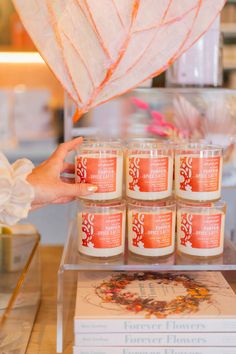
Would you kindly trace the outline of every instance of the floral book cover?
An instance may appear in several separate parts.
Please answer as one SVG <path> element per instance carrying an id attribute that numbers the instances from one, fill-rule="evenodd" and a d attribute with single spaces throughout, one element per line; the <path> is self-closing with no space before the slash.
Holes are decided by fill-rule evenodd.
<path id="1" fill-rule="evenodd" d="M 176 272 L 172 273 L 164 272 L 112 272 L 85 272 L 78 275 L 77 295 L 74 322 L 74 333 L 121 333 L 125 332 L 132 333 L 167 332 L 236 332 L 236 295 L 226 280 L 220 272 Z"/>

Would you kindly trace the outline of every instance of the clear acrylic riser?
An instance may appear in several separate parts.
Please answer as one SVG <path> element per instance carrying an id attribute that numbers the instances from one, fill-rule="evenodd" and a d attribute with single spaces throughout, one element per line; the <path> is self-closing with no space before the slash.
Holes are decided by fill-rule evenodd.
<path id="1" fill-rule="evenodd" d="M 39 244 L 40 238 L 38 234 L 0 234 L 0 354 L 9 353 L 25 354 L 36 315 L 40 304 L 41 290 L 41 271 L 39 249 Z"/>
<path id="2" fill-rule="evenodd" d="M 82 117 L 77 123 L 73 123 L 73 118 L 76 108 L 74 103 L 65 93 L 64 117 L 64 131 L 65 141 L 79 135 L 88 136 L 114 137 L 125 139 L 131 137 L 148 135 L 146 128 L 150 124 L 151 118 L 149 109 L 145 110 L 139 109 L 133 102 L 134 97 L 147 103 L 150 109 L 160 112 L 167 120 L 176 123 L 181 117 L 177 114 L 181 108 L 194 120 L 193 112 L 198 113 L 201 120 L 201 126 L 205 128 L 203 134 L 213 133 L 222 135 L 227 134 L 231 135 L 233 132 L 224 127 L 224 131 L 219 131 L 214 124 L 214 119 L 218 126 L 222 119 L 227 116 L 227 122 L 229 117 L 234 119 L 236 115 L 236 90 L 219 88 L 195 88 L 188 87 L 184 88 L 142 88 L 136 89 L 103 104 L 91 110 Z M 192 123 L 191 128 L 193 130 L 200 128 Z M 179 107 L 178 102 L 179 98 L 183 106 Z M 210 118 L 209 125 L 205 126 L 206 121 Z M 212 121 L 212 114 L 214 118 Z"/>
<path id="3" fill-rule="evenodd" d="M 224 188 L 222 192 L 222 198 L 227 202 L 226 231 L 228 238 L 226 238 L 224 254 L 220 256 L 206 259 L 201 259 L 180 255 L 176 253 L 168 257 L 153 259 L 137 257 L 125 251 L 125 255 L 109 260 L 90 259 L 78 253 L 77 248 L 77 242 L 78 236 L 75 221 L 71 222 L 58 274 L 58 300 L 57 351 L 71 353 L 73 344 L 73 321 L 75 306 L 77 280 L 78 272 L 94 271 L 181 271 L 223 271 L 228 281 L 236 283 L 236 222 L 235 213 L 236 203 L 235 199 L 236 185 L 236 137 L 233 131 L 224 127 L 223 131 L 215 129 L 224 118 L 235 121 L 236 117 L 236 90 L 187 88 L 171 88 L 155 89 L 138 89 L 95 108 L 83 116 L 78 123 L 73 124 L 72 120 L 76 107 L 74 103 L 66 96 L 65 103 L 65 141 L 77 136 L 93 136 L 101 138 L 119 138 L 124 140 L 135 137 L 148 137 L 153 136 L 146 130 L 151 122 L 150 110 L 139 110 L 133 103 L 132 97 L 137 98 L 148 103 L 150 108 L 159 112 L 168 120 L 175 123 L 176 100 L 181 98 L 185 106 L 184 110 L 190 112 L 192 105 L 197 111 L 201 119 L 200 127 L 204 126 L 205 130 L 202 137 L 214 143 L 225 145 L 230 144 L 230 148 L 224 162 L 223 179 Z M 196 130 L 196 137 L 200 133 Z"/>
<path id="4" fill-rule="evenodd" d="M 159 257 L 150 259 L 133 255 L 127 251 L 127 247 L 124 255 L 116 258 L 104 260 L 94 259 L 89 258 L 80 254 L 77 249 L 78 239 L 77 225 L 74 219 L 70 225 L 69 230 L 58 273 L 58 292 L 57 315 L 57 352 L 62 353 L 62 352 L 71 353 L 73 344 L 73 322 L 75 306 L 78 271 L 141 271 L 172 271 L 221 271 L 229 282 L 233 285 L 235 284 L 235 293 L 236 291 L 236 244 L 226 237 L 225 242 L 224 252 L 222 256 L 201 259 L 181 255 L 176 253 L 166 257 Z"/>

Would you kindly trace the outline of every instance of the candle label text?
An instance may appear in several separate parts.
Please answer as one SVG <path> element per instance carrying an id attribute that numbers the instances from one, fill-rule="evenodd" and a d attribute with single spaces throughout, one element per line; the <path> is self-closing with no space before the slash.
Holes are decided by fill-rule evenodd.
<path id="1" fill-rule="evenodd" d="M 131 157 L 129 160 L 129 177 L 130 181 L 129 186 L 129 190 L 133 191 L 144 192 L 162 192 L 168 190 L 168 157 L 158 157 L 148 158 Z"/>
<path id="2" fill-rule="evenodd" d="M 120 247 L 122 243 L 122 218 L 123 214 L 121 212 L 114 214 L 98 214 L 82 213 L 82 246 L 86 247 L 95 248 L 111 248 Z"/>
<path id="3" fill-rule="evenodd" d="M 182 237 L 180 238 L 180 242 L 184 247 L 203 249 L 216 248 L 220 247 L 221 230 L 222 220 L 222 214 L 207 215 L 199 214 L 192 214 L 184 212 L 181 215 L 181 233 Z"/>
<path id="4" fill-rule="evenodd" d="M 132 242 L 133 246 L 141 248 L 163 248 L 171 246 L 172 242 L 172 212 L 169 212 L 161 214 L 154 214 L 140 213 L 132 212 L 132 225 L 133 237 Z"/>
<path id="5" fill-rule="evenodd" d="M 82 157 L 78 157 L 77 160 L 76 179 L 77 183 L 88 183 L 96 185 L 98 188 L 96 193 L 108 193 L 116 191 L 116 182 L 117 162 L 117 158 L 115 157 L 98 158 Z"/>
<path id="6" fill-rule="evenodd" d="M 213 192 L 218 191 L 219 187 L 220 163 L 220 156 L 214 157 L 206 157 L 202 158 L 196 157 L 181 157 L 180 160 L 180 190 L 196 192 Z"/>

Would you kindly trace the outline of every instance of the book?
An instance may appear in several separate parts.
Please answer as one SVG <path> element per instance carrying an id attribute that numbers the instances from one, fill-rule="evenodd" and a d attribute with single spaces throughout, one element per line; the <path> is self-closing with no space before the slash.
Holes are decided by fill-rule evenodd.
<path id="1" fill-rule="evenodd" d="M 195 347 L 196 348 L 191 347 L 185 348 L 181 347 L 177 348 L 164 347 L 160 348 L 154 347 L 156 348 L 136 347 L 104 347 L 90 348 L 92 347 L 84 348 L 73 347 L 73 354 L 131 354 L 236 354 L 236 348 L 226 348 L 220 347 L 222 348 L 214 347 L 205 348 Z"/>
<path id="2" fill-rule="evenodd" d="M 156 347 L 160 346 L 181 347 L 189 346 L 194 347 L 202 347 L 213 346 L 230 347 L 234 346 L 236 351 L 236 337 L 235 333 L 111 333 L 76 333 L 75 335 L 74 342 L 75 346 L 89 346 L 93 347 L 102 346 L 111 346 L 140 347 Z"/>
<path id="3" fill-rule="evenodd" d="M 220 272 L 188 272 L 160 273 L 156 272 L 134 273 L 85 272 L 79 274 L 78 280 L 76 306 L 74 320 L 74 333 L 155 333 L 166 332 L 170 333 L 227 332 L 236 332 L 236 295 L 228 283 Z"/>

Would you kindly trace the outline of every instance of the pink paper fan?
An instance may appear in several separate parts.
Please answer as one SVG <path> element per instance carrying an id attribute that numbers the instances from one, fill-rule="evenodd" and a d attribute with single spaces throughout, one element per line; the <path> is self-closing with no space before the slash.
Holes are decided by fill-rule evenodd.
<path id="1" fill-rule="evenodd" d="M 157 75 L 163 71 L 198 39 L 209 27 L 224 5 L 225 0 L 13 0 L 24 25 L 31 36 L 40 53 L 77 105 L 79 110 L 78 116 L 89 109 L 109 100 L 137 86 L 147 79 Z"/>

